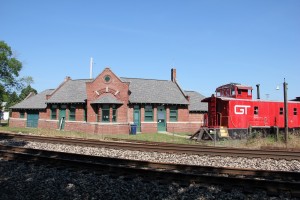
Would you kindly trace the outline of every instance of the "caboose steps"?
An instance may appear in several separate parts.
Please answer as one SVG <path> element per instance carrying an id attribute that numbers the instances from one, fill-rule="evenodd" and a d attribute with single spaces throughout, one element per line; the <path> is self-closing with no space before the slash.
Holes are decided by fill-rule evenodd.
<path id="1" fill-rule="evenodd" d="M 194 133 L 190 138 L 192 141 L 192 139 L 196 139 L 198 141 L 205 139 L 214 140 L 222 138 L 229 138 L 229 135 L 227 127 L 222 127 L 212 128 L 206 127 L 202 127 Z"/>

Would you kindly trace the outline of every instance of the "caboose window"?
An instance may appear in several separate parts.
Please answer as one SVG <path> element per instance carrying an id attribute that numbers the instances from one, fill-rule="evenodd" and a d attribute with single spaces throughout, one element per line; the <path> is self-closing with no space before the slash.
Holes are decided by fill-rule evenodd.
<path id="1" fill-rule="evenodd" d="M 258 106 L 255 106 L 254 109 L 254 114 L 257 115 L 258 115 L 259 111 Z"/>
<path id="2" fill-rule="evenodd" d="M 280 107 L 280 113 L 278 114 L 283 115 L 283 109 L 284 108 Z"/>
<path id="3" fill-rule="evenodd" d="M 294 115 L 297 115 L 297 108 L 294 108 L 294 113 L 293 111 Z"/>

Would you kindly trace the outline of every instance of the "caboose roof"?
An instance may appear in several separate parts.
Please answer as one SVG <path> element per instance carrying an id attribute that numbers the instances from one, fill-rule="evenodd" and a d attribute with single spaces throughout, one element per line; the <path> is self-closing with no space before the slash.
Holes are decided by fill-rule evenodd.
<path id="1" fill-rule="evenodd" d="M 253 88 L 251 86 L 241 85 L 237 85 L 235 86 L 239 89 L 252 90 Z"/>
<path id="2" fill-rule="evenodd" d="M 220 86 L 217 88 L 216 87 L 216 91 L 217 91 L 224 88 L 230 88 L 237 87 L 239 89 L 251 90 L 254 89 L 250 86 L 245 85 L 238 83 L 231 83 L 227 84 Z"/>
<path id="3" fill-rule="evenodd" d="M 283 100 L 274 100 L 258 99 L 241 99 L 237 98 L 225 97 L 216 97 L 216 99 L 220 99 L 224 101 L 245 101 L 260 102 L 283 102 Z M 200 102 L 210 102 L 212 97 L 208 97 L 204 99 Z M 300 102 L 294 101 L 290 100 L 292 101 L 288 101 L 288 103 L 298 103 Z"/>

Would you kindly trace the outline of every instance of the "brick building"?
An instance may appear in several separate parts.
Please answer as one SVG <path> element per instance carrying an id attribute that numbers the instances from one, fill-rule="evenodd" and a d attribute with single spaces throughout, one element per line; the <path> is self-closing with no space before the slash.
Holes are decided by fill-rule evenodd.
<path id="1" fill-rule="evenodd" d="M 194 91 L 183 91 L 176 81 L 176 69 L 171 69 L 171 80 L 162 80 L 131 78 L 124 78 L 118 77 L 110 68 L 106 68 L 94 79 L 88 79 L 72 80 L 69 76 L 55 89 L 49 89 L 37 94 L 31 94 L 23 101 L 11 107 L 12 111 L 12 116 L 9 123 L 11 127 L 32 127 L 69 130 L 93 133 L 129 133 L 131 124 L 135 123 L 137 126 L 137 132 L 150 133 L 155 133 L 159 131 L 178 132 L 195 132 L 203 123 L 203 117 L 207 110 L 207 104 L 200 101 L 205 97 Z"/>

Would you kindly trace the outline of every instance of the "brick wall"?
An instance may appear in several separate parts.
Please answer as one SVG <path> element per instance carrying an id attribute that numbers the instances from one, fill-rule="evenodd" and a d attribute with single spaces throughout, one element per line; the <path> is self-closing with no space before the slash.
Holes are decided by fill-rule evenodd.
<path id="1" fill-rule="evenodd" d="M 9 127 L 14 127 L 25 128 L 26 126 L 26 120 L 27 122 L 26 118 L 20 119 L 22 118 L 10 118 L 9 121 Z"/>
<path id="2" fill-rule="evenodd" d="M 41 119 L 39 119 L 38 126 L 38 128 L 47 129 L 58 129 L 58 125 L 59 121 L 57 120 Z"/>
<path id="3" fill-rule="evenodd" d="M 73 131 L 90 133 L 101 134 L 129 134 L 130 130 L 130 126 L 129 125 L 125 123 L 123 124 L 119 123 L 111 124 L 98 123 L 80 122 L 74 122 L 66 121 L 64 130 L 69 131 Z"/>
<path id="4" fill-rule="evenodd" d="M 103 134 L 129 134 L 130 130 L 130 126 L 126 123 L 113 123 L 115 124 L 107 123 L 109 124 L 101 123 L 92 123 L 80 121 L 66 121 L 65 123 L 64 130 L 67 131 L 84 132 L 88 133 Z M 58 129 L 58 125 L 59 121 L 57 120 L 48 120 L 40 119 L 39 122 L 39 128 L 48 129 Z M 16 128 L 17 127 L 22 127 L 20 122 L 24 122 L 24 126 L 25 128 L 26 120 L 14 120 L 13 126 L 14 124 Z M 16 122 L 18 122 L 19 121 L 18 125 Z"/>
<path id="5" fill-rule="evenodd" d="M 157 122 L 142 122 L 141 125 L 141 132 L 146 133 L 157 133 Z"/>
<path id="6" fill-rule="evenodd" d="M 11 116 L 11 118 L 19 118 L 20 116 L 20 111 L 18 110 L 14 111 L 12 111 Z M 25 111 L 24 118 L 26 119 L 27 118 L 27 114 Z"/>
<path id="7" fill-rule="evenodd" d="M 183 122 L 188 122 L 189 120 L 189 111 L 187 106 L 179 106 L 178 109 L 178 121 Z"/>
<path id="8" fill-rule="evenodd" d="M 85 111 L 85 104 L 75 104 L 76 108 L 76 117 L 75 121 L 69 121 L 69 106 L 72 104 L 67 104 L 66 115 L 65 130 L 93 133 L 129 133 L 130 129 L 129 123 L 133 122 L 133 110 L 134 105 L 129 105 L 129 83 L 122 82 L 109 68 L 105 68 L 102 73 L 97 76 L 94 81 L 86 83 L 87 101 L 87 122 L 84 121 Z M 172 132 L 194 132 L 199 129 L 203 120 L 203 114 L 197 113 L 189 113 L 188 106 L 184 105 L 178 106 L 177 116 L 178 116 L 177 122 L 169 122 L 170 118 L 170 105 L 164 105 L 166 112 L 167 131 Z M 117 105 L 117 123 L 112 123 L 112 109 L 110 106 L 110 123 L 101 123 L 101 104 L 91 104 L 94 100 L 99 100 L 106 96 L 108 96 L 122 103 Z M 140 108 L 141 132 L 146 133 L 157 133 L 157 107 L 161 104 L 153 104 L 153 122 L 144 122 L 144 113 L 145 104 L 139 104 Z M 38 128 L 45 128 L 58 129 L 59 109 L 57 109 L 57 120 L 51 120 L 51 105 L 48 105 L 47 109 L 40 111 Z M 21 127 L 25 127 L 27 115 L 25 114 L 25 119 L 19 119 L 19 112 L 13 110 L 12 115 L 12 121 L 10 126 Z M 176 77 L 176 71 L 173 71 L 172 75 L 175 80 Z M 106 80 L 107 76 L 109 76 L 110 80 Z M 97 122 L 98 116 L 100 123 Z M 60 88 L 64 83 L 59 86 Z"/>
<path id="9" fill-rule="evenodd" d="M 50 119 L 50 110 L 48 109 L 46 109 L 39 112 L 39 119 Z"/>
<path id="10" fill-rule="evenodd" d="M 189 121 L 192 122 L 196 122 L 203 123 L 204 121 L 204 114 L 199 112 L 190 112 L 189 115 Z"/>
<path id="11" fill-rule="evenodd" d="M 114 98 L 123 103 L 123 104 L 118 107 L 117 122 L 126 122 L 128 121 L 128 117 L 127 112 L 128 114 L 128 108 L 127 106 L 129 97 L 128 94 L 129 87 L 128 83 L 125 83 L 120 80 L 109 68 L 106 68 L 99 76 L 95 78 L 96 79 L 92 82 L 87 82 L 86 84 L 87 98 L 87 111 L 88 115 L 87 120 L 89 122 L 96 122 L 97 120 L 96 115 L 98 111 L 97 107 L 99 106 L 97 105 L 91 105 L 92 102 L 103 97 L 108 95 Z M 109 81 L 105 81 L 105 76 L 110 76 L 110 80 Z"/>

